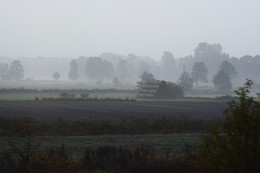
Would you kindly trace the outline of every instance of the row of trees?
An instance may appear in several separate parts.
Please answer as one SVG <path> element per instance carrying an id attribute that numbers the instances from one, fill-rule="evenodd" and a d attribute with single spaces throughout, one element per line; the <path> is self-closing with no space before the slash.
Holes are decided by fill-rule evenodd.
<path id="1" fill-rule="evenodd" d="M 246 78 L 250 78 L 256 82 L 260 82 L 258 75 L 260 72 L 260 56 L 256 55 L 255 57 L 247 55 L 239 58 L 235 57 L 230 58 L 228 54 L 224 53 L 220 44 L 211 44 L 205 42 L 199 43 L 194 51 L 194 55 L 190 56 L 182 57 L 178 59 L 180 65 L 186 65 L 186 71 L 189 72 L 194 73 L 194 65 L 198 62 L 203 62 L 208 69 L 208 73 L 207 77 L 216 85 L 218 85 L 217 88 L 221 88 L 218 83 L 218 81 L 222 81 L 222 75 L 224 79 L 228 75 L 231 81 L 236 85 L 241 85 Z M 193 81 L 197 81 L 195 76 L 193 74 Z M 206 81 L 204 77 L 204 79 L 199 79 L 202 81 Z M 225 79 L 227 84 L 229 79 Z M 221 78 L 220 80 L 214 78 Z"/>
<path id="2" fill-rule="evenodd" d="M 207 75 L 208 77 L 208 69 L 204 63 L 205 62 L 195 62 L 193 66 L 191 76 L 184 68 L 183 72 L 179 78 L 178 83 L 185 89 L 183 90 L 190 91 L 193 87 L 193 83 L 196 83 L 197 88 L 198 87 L 198 83 L 201 82 L 208 82 Z M 222 62 L 216 75 L 214 75 L 213 80 L 212 80 L 215 86 L 219 91 L 226 92 L 230 92 L 232 85 L 231 80 L 232 80 L 237 76 L 237 72 L 234 66 L 229 62 L 225 60 L 225 61 Z"/>
<path id="3" fill-rule="evenodd" d="M 93 80 L 102 81 L 108 79 L 112 79 L 113 75 L 113 65 L 109 61 L 98 58 L 92 57 L 87 60 L 85 74 L 89 79 Z M 185 71 L 185 66 L 183 72 L 180 76 L 178 81 L 181 86 L 187 91 L 192 89 L 194 82 L 197 87 L 199 82 L 207 82 L 208 70 L 204 62 L 194 62 L 191 75 Z M 237 72 L 234 66 L 229 62 L 225 60 L 222 63 L 217 73 L 213 78 L 213 82 L 218 89 L 222 91 L 229 91 L 232 86 L 231 81 L 237 76 Z M 24 76 L 24 72 L 22 64 L 19 60 L 14 60 L 9 67 L 8 64 L 0 64 L 0 76 L 1 80 L 21 80 Z M 119 66 L 118 70 L 121 72 L 125 71 L 125 73 L 121 73 L 122 80 L 120 81 L 118 77 L 114 77 L 113 81 L 114 85 L 118 85 L 127 78 L 127 75 L 130 75 L 130 71 L 127 72 L 125 70 L 129 68 L 126 60 L 119 61 Z M 73 80 L 77 80 L 79 76 L 78 71 L 78 62 L 75 60 L 71 60 L 70 67 L 69 78 Z M 172 56 L 169 52 L 164 52 L 163 59 L 168 59 Z M 60 78 L 60 74 L 57 72 L 53 74 L 53 78 L 57 80 Z M 146 69 L 142 76 L 150 76 L 144 74 L 147 73 Z M 166 66 L 170 64 L 164 64 L 165 68 Z M 155 78 L 153 76 L 150 75 L 151 78 Z M 164 61 L 170 61 L 169 59 Z"/>
<path id="4" fill-rule="evenodd" d="M 258 55 L 254 57 L 248 55 L 238 58 L 234 57 L 230 58 L 228 54 L 224 53 L 220 44 L 210 44 L 205 42 L 199 44 L 194 50 L 194 54 L 189 56 L 181 57 L 176 59 L 172 53 L 168 51 L 163 52 L 161 59 L 157 60 L 158 61 L 152 59 L 147 56 L 138 56 L 134 54 L 130 54 L 126 56 L 110 53 L 104 53 L 96 57 L 80 57 L 71 61 L 68 77 L 73 80 L 90 80 L 94 82 L 111 81 L 114 79 L 115 83 L 120 83 L 125 84 L 130 83 L 134 83 L 139 80 L 139 76 L 145 71 L 153 74 L 158 79 L 168 81 L 177 82 L 183 72 L 183 68 L 185 65 L 185 72 L 188 72 L 192 78 L 192 81 L 198 86 L 200 82 L 204 82 L 208 81 L 211 82 L 215 75 L 220 71 L 219 68 L 223 61 L 228 62 L 236 69 L 236 79 L 232 75 L 231 79 L 233 84 L 238 86 L 246 78 L 250 78 L 258 83 L 260 82 L 258 76 L 260 72 L 260 56 Z M 47 72 L 60 72 L 64 76 L 64 69 L 68 68 L 62 65 L 63 62 L 68 64 L 68 61 L 59 60 L 56 65 L 50 68 L 48 65 L 33 63 L 35 64 L 30 64 L 29 59 L 27 63 L 23 58 L 24 68 L 28 74 L 25 73 L 26 76 L 30 75 L 31 76 L 33 69 L 38 70 L 33 73 L 36 75 L 42 73 L 47 74 Z M 21 68 L 20 77 L 18 77 L 12 73 L 13 65 L 1 64 L 0 71 L 2 81 L 3 80 L 18 80 L 23 78 L 23 68 Z M 51 59 L 48 62 L 52 63 L 57 61 Z M 16 59 L 16 65 L 18 61 L 21 67 L 22 67 L 21 63 Z M 58 75 L 54 75 L 56 80 Z M 52 76 L 48 73 L 48 77 Z"/>
<path id="5" fill-rule="evenodd" d="M 6 63 L 0 63 L 0 80 L 9 80 L 18 81 L 24 79 L 24 69 L 22 63 L 21 64 L 20 60 L 15 60 L 11 62 L 10 66 Z M 52 77 L 56 80 L 58 80 L 60 78 L 60 74 L 59 72 L 55 72 Z"/>
<path id="6" fill-rule="evenodd" d="M 104 80 L 108 80 L 113 78 L 113 65 L 108 61 L 98 57 L 89 57 L 85 65 L 84 75 L 89 79 L 93 81 L 100 82 L 101 82 Z M 74 58 L 70 63 L 70 70 L 68 76 L 71 80 L 77 80 L 79 77 L 79 69 L 78 63 Z"/>
<path id="7" fill-rule="evenodd" d="M 257 76 L 260 72 L 260 56 L 245 56 L 240 58 L 230 58 L 228 54 L 224 53 L 220 44 L 209 44 L 205 42 L 199 44 L 194 51 L 194 55 L 183 57 L 176 59 L 171 52 L 165 51 L 162 56 L 159 62 L 147 57 L 142 57 L 131 54 L 127 56 L 119 55 L 111 53 L 106 53 L 102 54 L 98 57 L 80 57 L 77 59 L 71 61 L 70 67 L 69 78 L 76 81 L 78 78 L 91 80 L 97 82 L 97 81 L 114 80 L 121 83 L 132 83 L 138 81 L 141 74 L 145 71 L 153 74 L 157 79 L 175 82 L 178 82 L 179 76 L 188 77 L 188 72 L 193 82 L 198 86 L 199 82 L 212 82 L 216 85 L 218 85 L 217 78 L 214 83 L 212 79 L 216 76 L 223 76 L 223 68 L 225 72 L 230 78 L 237 85 L 246 78 L 250 78 L 257 81 Z M 185 65 L 185 73 L 183 68 Z"/>
<path id="8" fill-rule="evenodd" d="M 79 78 L 86 78 L 93 81 L 101 81 L 110 80 L 114 78 L 122 83 L 134 82 L 138 80 L 140 75 L 145 71 L 149 72 L 153 72 L 153 69 L 157 69 L 158 72 L 162 68 L 162 73 L 164 77 L 157 75 L 155 76 L 163 80 L 167 80 L 172 81 L 174 76 L 176 75 L 176 62 L 173 56 L 170 52 L 164 52 L 162 57 L 162 61 L 161 68 L 159 68 L 158 64 L 148 57 L 139 57 L 133 54 L 129 54 L 127 57 L 123 57 L 119 58 L 114 54 L 102 54 L 101 57 L 81 57 L 76 60 L 72 60 L 70 64 L 70 68 L 68 77 L 72 80 L 76 80 Z M 116 56 L 117 60 L 114 60 Z M 152 74 L 158 74 L 157 72 Z"/>
<path id="9" fill-rule="evenodd" d="M 85 74 L 90 80 L 100 82 L 104 80 L 108 80 L 113 78 L 113 65 L 108 61 L 101 58 L 95 57 L 91 57 L 86 61 Z M 186 70 L 184 65 L 183 72 L 179 78 L 178 83 L 183 87 L 185 91 L 191 91 L 194 82 L 198 88 L 199 82 L 208 82 L 208 69 L 204 62 L 196 62 L 193 64 L 191 76 Z M 232 87 L 231 81 L 237 76 L 237 72 L 235 67 L 228 61 L 224 60 L 220 65 L 219 69 L 216 75 L 214 76 L 212 81 L 218 90 L 226 92 L 230 91 Z M 116 69 L 122 73 L 120 73 L 120 78 L 116 77 L 112 80 L 113 84 L 117 86 L 122 82 L 124 82 L 131 73 L 128 64 L 126 60 L 121 60 L 118 64 L 118 69 Z M 70 62 L 70 70 L 68 75 L 71 80 L 77 80 L 79 77 L 78 69 L 79 69 L 77 61 L 75 59 Z M 148 72 L 149 68 L 142 68 L 145 70 L 140 76 L 142 80 L 154 80 L 155 78 L 153 74 Z M 171 61 L 170 57 L 173 55 L 168 52 L 164 52 L 163 59 L 170 59 L 164 61 Z M 166 69 L 171 67 L 171 64 L 164 64 Z M 165 70 L 165 75 L 168 75 L 173 73 L 174 72 L 167 74 Z"/>

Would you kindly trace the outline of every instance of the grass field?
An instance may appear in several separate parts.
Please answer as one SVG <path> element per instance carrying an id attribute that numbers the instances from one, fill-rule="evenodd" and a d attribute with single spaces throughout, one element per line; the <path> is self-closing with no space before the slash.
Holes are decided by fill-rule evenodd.
<path id="1" fill-rule="evenodd" d="M 50 136 L 43 139 L 40 137 L 34 137 L 34 144 L 40 144 L 37 149 L 42 151 L 49 148 L 54 147 L 58 147 L 63 144 L 68 147 L 75 157 L 81 156 L 83 154 L 85 147 L 94 147 L 107 145 L 116 146 L 122 146 L 127 148 L 131 148 L 142 145 L 142 146 L 149 147 L 153 148 L 161 154 L 165 154 L 170 153 L 172 154 L 181 153 L 183 149 L 188 146 L 190 147 L 194 147 L 199 143 L 199 139 L 200 135 L 198 134 L 151 134 L 147 135 L 111 135 L 89 136 L 62 136 L 54 137 Z M 23 138 L 15 137 L 0 137 L 0 152 L 10 150 L 10 145 L 6 142 L 9 140 L 21 149 L 24 143 Z"/>

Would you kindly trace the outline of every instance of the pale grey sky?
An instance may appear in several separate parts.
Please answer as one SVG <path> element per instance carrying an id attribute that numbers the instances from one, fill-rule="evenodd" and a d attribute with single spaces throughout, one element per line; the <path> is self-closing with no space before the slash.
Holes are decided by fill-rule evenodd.
<path id="1" fill-rule="evenodd" d="M 147 55 L 155 59 L 159 59 L 163 51 L 170 51 L 177 57 L 193 54 L 193 51 L 199 42 L 220 43 L 224 51 L 233 56 L 239 57 L 248 54 L 253 55 L 260 54 L 260 1 L 254 0 L 0 0 L 0 56 L 9 56 L 14 58 L 20 56 L 56 56 L 61 57 L 96 56 L 104 52 L 112 52 L 122 54 L 134 53 L 138 55 Z"/>

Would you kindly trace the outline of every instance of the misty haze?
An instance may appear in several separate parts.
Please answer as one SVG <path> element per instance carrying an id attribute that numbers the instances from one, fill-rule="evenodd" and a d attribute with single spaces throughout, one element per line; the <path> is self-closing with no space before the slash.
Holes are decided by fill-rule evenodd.
<path id="1" fill-rule="evenodd" d="M 0 4 L 0 166 L 0 172 L 150 172 L 259 172 L 260 154 L 260 42 L 260 2 L 236 0 L 224 1 L 188 0 L 178 1 L 134 0 L 122 1 L 118 0 L 104 1 L 76 0 L 12 1 L 2 0 Z"/>

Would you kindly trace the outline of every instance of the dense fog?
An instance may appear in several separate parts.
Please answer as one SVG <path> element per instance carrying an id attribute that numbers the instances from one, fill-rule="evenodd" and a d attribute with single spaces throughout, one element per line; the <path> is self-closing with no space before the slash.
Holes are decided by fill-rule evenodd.
<path id="1" fill-rule="evenodd" d="M 23 1 L 0 1 L 0 8 L 0 60 L 0 88 L 102 88 L 135 89 L 138 81 L 145 79 L 143 75 L 150 75 L 155 80 L 173 82 L 189 90 L 201 88 L 207 88 L 221 90 L 231 90 L 243 84 L 246 78 L 253 80 L 256 88 L 260 82 L 259 31 L 260 27 L 258 18 L 259 14 L 259 2 L 250 2 L 231 0 L 227 2 L 223 0 L 210 2 L 205 0 L 197 1 L 164 1 L 146 0 L 142 2 L 135 0 L 123 2 L 119 0 L 107 1 L 82 1 L 72 2 L 68 0 L 59 0 L 55 1 L 47 0 L 39 2 L 28 0 Z"/>
<path id="2" fill-rule="evenodd" d="M 260 55 L 260 0 L 133 0 L 0 0 L 0 172 L 17 173 L 44 173 L 48 172 L 65 173 L 99 172 L 130 173 L 215 172 L 260 173 Z"/>

